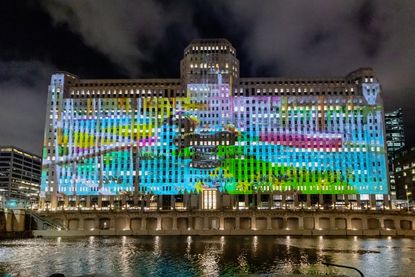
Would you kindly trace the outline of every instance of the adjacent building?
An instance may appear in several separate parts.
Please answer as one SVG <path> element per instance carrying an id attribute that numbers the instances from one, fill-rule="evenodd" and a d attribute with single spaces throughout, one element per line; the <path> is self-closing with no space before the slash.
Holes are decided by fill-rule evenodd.
<path id="1" fill-rule="evenodd" d="M 401 151 L 395 156 L 394 161 L 394 168 L 395 172 L 394 177 L 396 189 L 396 200 L 404 200 L 402 201 L 397 201 L 402 203 L 406 201 L 411 202 L 415 200 L 415 147 L 408 147 Z"/>
<path id="2" fill-rule="evenodd" d="M 30 207 L 37 206 L 39 199 L 40 186 L 41 164 L 41 158 L 24 150 L 11 146 L 0 146 L 0 194 L 2 206 L 11 207 Z"/>
<path id="3" fill-rule="evenodd" d="M 385 118 L 386 138 L 388 157 L 388 165 L 390 180 L 390 194 L 392 200 L 397 200 L 396 191 L 397 191 L 394 173 L 395 171 L 394 167 L 395 163 L 395 159 L 400 150 L 402 150 L 405 146 L 404 126 L 402 109 L 401 108 L 391 112 L 385 113 Z"/>
<path id="4" fill-rule="evenodd" d="M 383 108 L 380 85 L 371 68 L 361 68 L 342 77 L 300 78 L 248 78 L 239 76 L 239 64 L 234 47 L 226 39 L 203 39 L 193 41 L 184 51 L 184 57 L 180 63 L 181 75 L 176 79 L 117 79 L 97 80 L 81 79 L 71 73 L 59 72 L 52 76 L 49 90 L 43 152 L 41 203 L 43 207 L 77 207 L 140 206 L 146 208 L 190 208 L 207 209 L 260 207 L 264 208 L 303 207 L 319 207 L 374 208 L 387 202 L 389 191 Z"/>

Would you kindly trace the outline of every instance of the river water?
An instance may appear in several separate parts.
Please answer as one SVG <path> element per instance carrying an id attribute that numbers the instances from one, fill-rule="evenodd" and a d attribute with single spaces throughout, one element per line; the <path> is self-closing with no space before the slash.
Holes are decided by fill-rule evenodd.
<path id="1" fill-rule="evenodd" d="M 206 237 L 202 236 L 146 237 L 91 237 L 77 238 L 61 238 L 47 239 L 43 238 L 0 241 L 0 276 L 46 276 L 58 272 L 70 276 L 92 275 L 97 276 L 228 276 L 240 275 L 245 276 L 250 274 L 270 276 L 281 275 L 307 275 L 320 274 L 360 276 L 352 270 L 323 266 L 321 262 L 327 262 L 357 267 L 367 276 L 415 276 L 415 240 L 406 238 L 342 238 L 312 237 L 306 238 L 294 237 L 248 236 L 218 236 Z"/>

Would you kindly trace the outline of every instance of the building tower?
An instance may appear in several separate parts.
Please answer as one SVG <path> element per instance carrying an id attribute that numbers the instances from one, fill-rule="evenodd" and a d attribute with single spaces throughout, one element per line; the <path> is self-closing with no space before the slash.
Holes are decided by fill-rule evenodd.
<path id="1" fill-rule="evenodd" d="M 392 200 L 396 200 L 396 182 L 394 174 L 395 170 L 394 168 L 395 162 L 397 155 L 405 146 L 404 126 L 403 117 L 403 113 L 401 108 L 391 112 L 385 113 L 385 118 L 386 138 L 388 157 L 388 165 L 390 180 L 390 191 Z"/>

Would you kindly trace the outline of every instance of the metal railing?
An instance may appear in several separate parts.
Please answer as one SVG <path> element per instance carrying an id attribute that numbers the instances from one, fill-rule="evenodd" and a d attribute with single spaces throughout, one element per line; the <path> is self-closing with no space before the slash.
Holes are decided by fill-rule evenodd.
<path id="1" fill-rule="evenodd" d="M 38 213 L 29 209 L 26 209 L 25 211 L 27 215 L 28 215 L 35 220 L 39 229 L 49 229 L 62 230 L 66 230 L 68 229 L 64 226 L 48 218 L 49 217 L 39 215 Z"/>

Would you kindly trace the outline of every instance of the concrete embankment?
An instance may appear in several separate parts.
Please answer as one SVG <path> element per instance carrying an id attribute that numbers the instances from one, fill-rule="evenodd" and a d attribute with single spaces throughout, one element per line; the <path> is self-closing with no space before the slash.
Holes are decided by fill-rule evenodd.
<path id="1" fill-rule="evenodd" d="M 68 211 L 44 212 L 42 215 L 62 226 L 61 230 L 37 230 L 33 232 L 34 236 L 54 237 L 65 236 L 130 235 L 247 235 L 310 236 L 400 236 L 415 237 L 415 218 L 414 214 L 393 211 L 318 211 L 298 210 L 294 211 L 284 210 L 205 211 L 163 211 L 155 212 L 127 211 Z"/>
<path id="2" fill-rule="evenodd" d="M 24 238 L 31 237 L 32 235 L 30 223 L 31 223 L 31 219 L 28 216 L 24 210 L 0 210 L 0 238 Z"/>

